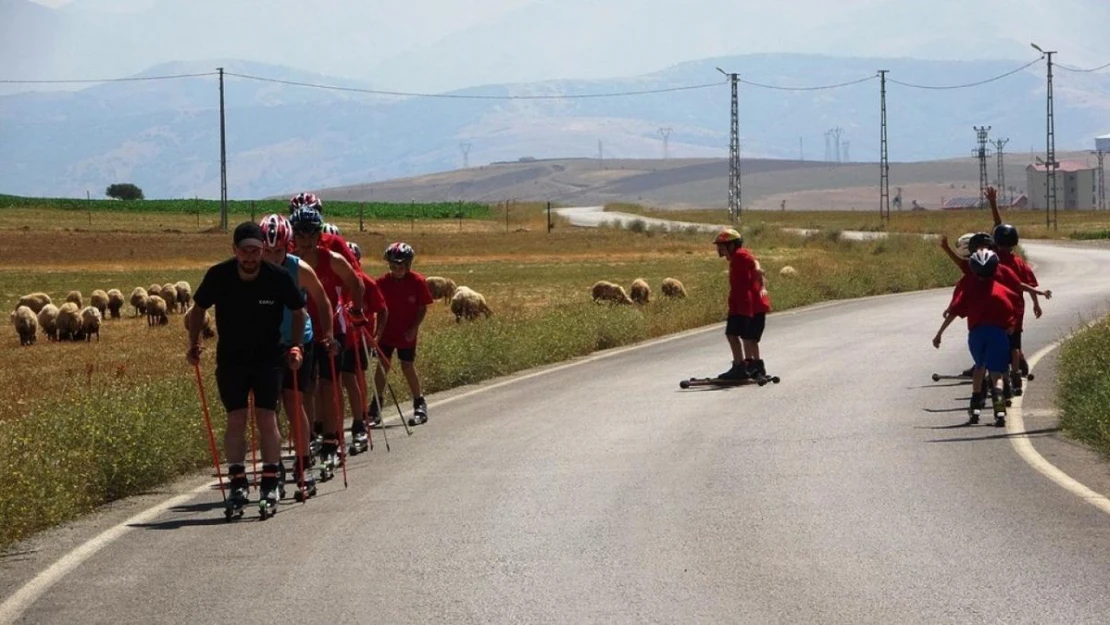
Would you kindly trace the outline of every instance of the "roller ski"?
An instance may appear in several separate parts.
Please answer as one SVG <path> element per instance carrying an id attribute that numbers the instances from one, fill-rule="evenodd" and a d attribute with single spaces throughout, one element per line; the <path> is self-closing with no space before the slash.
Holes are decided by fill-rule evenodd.
<path id="1" fill-rule="evenodd" d="M 984 396 L 977 393 L 972 395 L 969 406 L 968 411 L 969 418 L 967 424 L 970 425 L 976 425 L 979 423 L 982 410 L 984 407 Z"/>
<path id="2" fill-rule="evenodd" d="M 411 428 L 428 422 L 427 405 L 423 397 L 419 397 L 414 400 L 413 415 L 408 420 L 408 424 Z"/>
<path id="3" fill-rule="evenodd" d="M 779 384 L 780 380 L 778 376 L 767 375 L 761 360 L 753 363 L 734 363 L 733 367 L 714 378 L 692 378 L 680 381 L 680 388 L 685 389 L 702 386 L 739 386 L 753 384 L 764 386 L 769 383 Z"/>
<path id="4" fill-rule="evenodd" d="M 229 484 L 230 488 L 225 503 L 225 520 L 229 522 L 243 518 L 245 509 L 249 504 L 249 483 L 245 474 L 245 468 L 240 465 L 233 465 L 228 472 L 232 476 Z"/>
<path id="5" fill-rule="evenodd" d="M 1008 405 L 1001 397 L 995 396 L 993 399 L 994 425 L 996 427 L 1005 427 L 1006 423 L 1006 406 Z"/>
<path id="6" fill-rule="evenodd" d="M 339 456 L 338 441 L 333 440 L 325 440 L 322 445 L 319 457 L 320 459 L 320 482 L 326 482 L 334 478 L 337 470 L 341 461 Z"/>
<path id="7" fill-rule="evenodd" d="M 361 420 L 356 420 L 352 422 L 351 431 L 351 444 L 349 448 L 349 454 L 352 456 L 369 451 L 369 435 L 367 431 L 367 427 L 365 422 Z"/>
<path id="8" fill-rule="evenodd" d="M 1023 393 L 1023 380 L 1021 372 L 1012 372 L 1010 375 L 1010 388 L 1011 386 L 1013 396 L 1021 396 Z"/>
<path id="9" fill-rule="evenodd" d="M 259 490 L 260 494 L 258 506 L 260 520 L 265 520 L 275 515 L 283 490 L 284 467 L 277 465 L 263 465 Z"/>
<path id="10" fill-rule="evenodd" d="M 958 380 L 971 379 L 973 372 L 973 368 L 967 368 L 959 374 L 954 375 L 950 374 L 945 374 L 933 373 L 931 377 L 934 382 L 945 380 Z"/>

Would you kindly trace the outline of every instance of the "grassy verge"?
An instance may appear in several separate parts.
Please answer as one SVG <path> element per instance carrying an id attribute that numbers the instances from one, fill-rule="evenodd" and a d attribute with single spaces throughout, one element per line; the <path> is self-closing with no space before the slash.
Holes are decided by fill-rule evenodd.
<path id="1" fill-rule="evenodd" d="M 521 214 L 521 228 L 445 234 L 431 230 L 412 233 L 402 226 L 382 224 L 383 231 L 352 235 L 367 251 L 381 249 L 388 240 L 407 239 L 418 249 L 415 269 L 427 275 L 443 275 L 484 293 L 495 314 L 491 318 L 458 325 L 443 302 L 434 303 L 422 329 L 419 367 L 428 393 L 724 320 L 728 268 L 702 234 L 559 228 L 547 234 L 540 213 Z M 185 331 L 179 315 L 172 315 L 169 326 L 149 328 L 143 319 L 129 317 L 105 322 L 100 343 L 48 343 L 19 349 L 14 330 L 3 333 L 0 346 L 0 475 L 12 476 L 0 481 L 0 546 L 79 515 L 104 502 L 146 490 L 171 477 L 207 465 L 209 456 L 192 370 L 184 364 Z M 69 289 L 120 288 L 126 295 L 134 286 L 187 279 L 195 286 L 206 266 L 229 255 L 226 234 L 68 233 L 0 230 L 0 294 L 10 307 L 21 294 L 42 289 L 59 300 Z M 747 241 L 766 268 L 775 311 L 821 301 L 952 285 L 957 271 L 933 244 L 920 241 L 841 242 L 830 236 L 798 237 L 771 228 L 750 230 Z M 644 307 L 608 307 L 590 302 L 589 287 L 601 278 L 627 286 L 638 277 L 652 285 L 655 300 Z M 681 279 L 690 295 L 682 301 L 660 301 L 659 284 L 665 276 Z M 217 429 L 223 421 L 212 379 L 207 379 L 208 397 Z M 385 272 L 384 264 L 369 256 L 366 269 L 372 276 Z M 778 274 L 785 264 L 796 268 L 796 277 Z M 207 359 L 202 370 L 211 372 L 214 364 Z"/>
<path id="2" fill-rule="evenodd" d="M 816 228 L 814 229 L 946 234 L 954 238 L 966 232 L 989 231 L 993 223 L 989 210 L 972 210 L 892 211 L 889 224 L 884 224 L 875 211 L 758 211 L 748 210 L 741 215 L 741 224 L 745 230 L 756 227 Z M 1057 215 L 1057 228 L 1046 227 L 1044 211 L 1026 210 L 1003 211 L 1003 218 L 1017 227 L 1023 238 L 1038 239 L 1078 239 L 1110 237 L 1110 215 L 1103 211 L 1059 211 Z M 656 210 L 633 204 L 613 203 L 606 206 L 606 210 L 691 222 L 721 224 L 727 223 L 727 212 L 721 209 L 707 210 Z"/>
<path id="3" fill-rule="evenodd" d="M 1106 318 L 1089 328 L 1083 330 L 1065 342 L 1060 350 L 1057 378 L 1057 403 L 1061 411 L 1061 425 L 1067 434 L 1092 446 L 1106 456 L 1110 458 L 1110 318 Z"/>

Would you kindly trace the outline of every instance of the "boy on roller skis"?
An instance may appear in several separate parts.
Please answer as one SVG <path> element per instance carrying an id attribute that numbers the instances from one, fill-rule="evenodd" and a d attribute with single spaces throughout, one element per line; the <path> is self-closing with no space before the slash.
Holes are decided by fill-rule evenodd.
<path id="1" fill-rule="evenodd" d="M 189 321 L 187 363 L 198 366 L 202 349 L 200 333 L 207 308 L 214 306 L 218 333 L 215 375 L 220 398 L 227 412 L 228 423 L 224 442 L 231 489 L 229 503 L 236 508 L 246 505 L 249 484 L 245 470 L 246 443 L 245 434 L 248 418 L 248 396 L 253 391 L 257 426 L 261 434 L 262 469 L 260 498 L 269 512 L 275 509 L 278 501 L 281 454 L 281 437 L 276 418 L 276 410 L 282 384 L 283 363 L 295 371 L 301 367 L 306 300 L 287 270 L 261 259 L 264 235 L 258 223 L 244 222 L 234 230 L 234 257 L 213 266 L 207 271 L 195 293 Z M 286 350 L 282 342 L 282 326 L 286 308 L 291 311 L 290 345 Z"/>
<path id="2" fill-rule="evenodd" d="M 762 272 L 756 260 L 748 250 L 743 248 L 743 238 L 735 229 L 727 228 L 718 233 L 714 240 L 719 257 L 727 258 L 729 262 L 729 278 L 728 315 L 725 333 L 732 355 L 732 368 L 716 377 L 723 380 L 745 380 L 765 376 L 765 367 L 759 351 L 759 345 L 764 329 L 766 313 L 770 310 L 770 303 L 763 285 Z"/>
<path id="3" fill-rule="evenodd" d="M 367 444 L 369 419 L 367 406 L 374 403 L 366 391 L 365 382 L 360 386 L 358 375 L 364 378 L 373 357 L 369 349 L 362 351 L 370 344 L 362 332 L 366 332 L 373 337 L 375 342 L 380 343 L 382 329 L 388 318 L 388 310 L 382 293 L 376 281 L 368 276 L 360 269 L 356 269 L 356 273 L 365 288 L 362 309 L 367 321 L 365 330 L 355 333 L 353 344 L 350 340 L 342 355 L 340 367 L 343 385 L 347 392 L 352 416 L 351 434 L 355 444 L 363 447 Z M 361 249 L 356 243 L 348 242 L 348 246 L 356 258 L 361 262 Z M 362 400 L 361 406 L 359 400 L 360 396 Z"/>
<path id="4" fill-rule="evenodd" d="M 985 400 L 982 391 L 985 372 L 989 372 L 991 384 L 990 389 L 995 418 L 995 427 L 1005 426 L 1006 407 L 1003 397 L 1003 380 L 1009 361 L 1009 334 L 1015 323 L 1014 294 L 995 278 L 999 262 L 998 254 L 988 249 L 980 249 L 969 257 L 969 268 L 976 278 L 955 295 L 949 308 L 952 314 L 947 316 L 933 339 L 933 346 L 939 349 L 943 333 L 956 317 L 966 317 L 969 331 L 968 346 L 974 362 L 972 393 L 969 409 L 969 424 L 978 423 L 980 412 Z"/>
<path id="5" fill-rule="evenodd" d="M 389 313 L 381 331 L 380 347 L 383 364 L 392 363 L 393 352 L 397 352 L 403 374 L 409 386 L 413 399 L 413 417 L 408 420 L 411 427 L 428 421 L 427 405 L 422 393 L 421 383 L 415 367 L 415 359 L 419 328 L 427 312 L 427 308 L 434 301 L 424 276 L 410 269 L 416 252 L 405 242 L 395 242 L 387 247 L 383 257 L 389 264 L 389 271 L 377 279 L 377 284 L 382 293 Z M 377 396 L 381 397 L 386 384 L 385 370 L 377 369 L 375 373 L 375 385 Z M 376 402 L 370 404 L 370 421 L 373 426 L 381 426 L 381 416 Z"/>

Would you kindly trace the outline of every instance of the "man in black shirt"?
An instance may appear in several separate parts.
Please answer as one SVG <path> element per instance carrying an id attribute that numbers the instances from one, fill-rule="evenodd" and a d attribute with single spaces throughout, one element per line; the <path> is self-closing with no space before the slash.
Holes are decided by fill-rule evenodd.
<path id="1" fill-rule="evenodd" d="M 198 365 L 201 350 L 200 331 L 206 310 L 214 305 L 218 336 L 215 374 L 220 397 L 228 413 L 225 448 L 231 481 L 230 503 L 240 507 L 245 504 L 248 484 L 245 471 L 246 444 L 245 433 L 248 420 L 248 394 L 253 390 L 256 420 L 261 436 L 263 464 L 261 498 L 276 506 L 279 486 L 281 439 L 275 413 L 283 381 L 283 364 L 294 370 L 299 369 L 302 361 L 303 330 L 306 315 L 304 298 L 290 274 L 284 268 L 261 259 L 263 234 L 257 223 L 243 222 L 234 231 L 234 257 L 213 266 L 207 271 L 193 297 L 194 305 L 190 312 L 188 363 Z M 286 307 L 292 311 L 292 346 L 286 351 L 282 346 L 282 323 Z"/>

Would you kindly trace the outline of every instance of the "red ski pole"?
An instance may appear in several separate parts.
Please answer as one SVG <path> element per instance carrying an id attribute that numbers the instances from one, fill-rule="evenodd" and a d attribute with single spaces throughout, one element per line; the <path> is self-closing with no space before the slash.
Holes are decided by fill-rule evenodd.
<path id="1" fill-rule="evenodd" d="M 382 355 L 382 351 L 376 340 L 370 335 L 368 329 L 364 333 L 364 338 L 369 341 L 376 354 L 377 366 L 381 367 L 385 376 L 388 376 L 391 370 L 391 363 Z M 387 380 L 387 387 L 398 411 L 402 423 L 408 436 L 412 436 L 412 431 L 405 418 L 401 408 L 391 385 Z"/>
<path id="2" fill-rule="evenodd" d="M 298 369 L 292 369 L 293 411 L 292 425 L 294 450 L 298 471 L 297 487 L 301 494 L 301 504 L 305 503 L 307 499 L 304 459 L 307 454 L 303 448 L 301 427 L 302 409 L 298 381 Z"/>
<path id="3" fill-rule="evenodd" d="M 226 504 L 226 493 L 223 483 L 219 457 L 215 438 L 211 422 L 209 410 L 206 399 L 203 382 L 198 362 L 194 367 L 197 385 L 201 403 L 212 455 L 220 489 L 221 495 Z"/>
<path id="4" fill-rule="evenodd" d="M 366 388 L 365 373 L 362 372 L 363 362 L 367 363 L 367 371 L 369 368 L 369 352 L 366 345 L 366 339 L 365 335 L 369 330 L 365 330 L 359 333 L 359 344 L 356 350 L 356 356 L 358 360 L 358 365 L 360 370 L 359 379 L 362 383 L 363 400 L 365 403 L 366 395 Z M 375 386 L 375 389 L 372 397 L 380 420 L 381 416 L 381 402 Z M 383 423 L 382 428 L 382 432 L 386 447 L 388 452 L 391 451 L 388 439 L 388 435 Z M 372 438 L 371 440 L 371 449 L 372 447 Z M 376 374 L 376 366 L 374 372 Z"/>
<path id="5" fill-rule="evenodd" d="M 344 487 L 348 488 L 348 480 L 347 476 L 345 439 L 342 413 L 340 409 L 341 401 L 339 390 L 339 384 L 335 361 L 335 357 L 329 348 L 328 352 L 330 367 L 332 377 L 331 381 L 333 390 L 333 405 L 335 410 L 333 427 L 336 427 L 339 445 L 339 455 L 342 467 L 344 482 Z"/>
<path id="6" fill-rule="evenodd" d="M 360 410 L 364 414 L 360 415 L 364 424 L 366 423 L 365 412 L 367 406 L 366 397 L 367 393 L 366 386 L 365 372 L 363 368 L 364 361 L 362 351 L 356 346 L 355 350 L 356 362 L 356 386 L 359 393 L 358 403 Z M 368 448 L 373 451 L 373 441 L 372 434 L 367 426 L 366 432 L 368 439 Z M 355 330 L 361 337 L 361 333 L 357 327 L 352 326 Z M 389 451 L 387 442 L 387 451 Z"/>
<path id="7" fill-rule="evenodd" d="M 253 390 L 248 393 L 248 410 L 249 410 L 247 426 L 250 432 L 250 439 L 252 462 L 252 482 L 257 490 L 259 487 L 259 478 L 255 432 L 255 421 L 254 398 Z"/>

